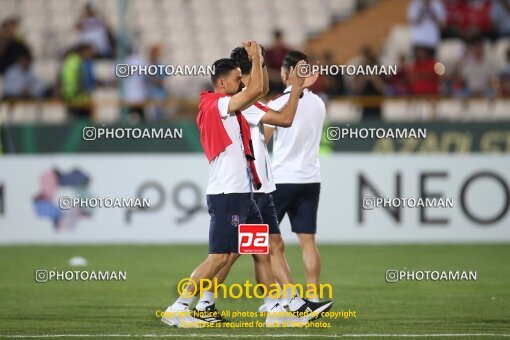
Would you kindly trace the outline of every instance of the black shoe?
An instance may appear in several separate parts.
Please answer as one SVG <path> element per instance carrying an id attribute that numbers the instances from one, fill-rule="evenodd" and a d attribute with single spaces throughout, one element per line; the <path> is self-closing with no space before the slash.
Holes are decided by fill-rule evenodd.
<path id="1" fill-rule="evenodd" d="M 333 302 L 329 300 L 322 302 L 313 302 L 307 299 L 303 299 L 305 302 L 298 310 L 291 312 L 295 315 L 305 320 L 311 321 L 317 319 L 321 317 L 323 312 L 327 312 L 331 309 Z"/>
<path id="2" fill-rule="evenodd" d="M 218 311 L 215 307 L 215 303 L 213 303 L 213 304 L 206 307 L 205 311 L 199 311 L 195 309 L 197 308 L 193 308 L 192 312 L 192 316 L 203 321 L 211 323 L 224 322 L 229 322 L 221 316 L 221 312 Z"/>

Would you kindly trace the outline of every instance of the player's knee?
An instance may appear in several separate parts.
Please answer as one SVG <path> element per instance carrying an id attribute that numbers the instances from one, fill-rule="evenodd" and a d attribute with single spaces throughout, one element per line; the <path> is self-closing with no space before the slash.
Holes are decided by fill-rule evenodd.
<path id="1" fill-rule="evenodd" d="M 280 237 L 272 237 L 270 243 L 270 252 L 271 256 L 282 254 L 283 254 L 285 250 L 285 246 L 281 236 L 277 235 Z"/>
<path id="2" fill-rule="evenodd" d="M 252 256 L 255 262 L 260 263 L 269 263 L 270 265 L 270 255 L 268 254 L 252 254 Z"/>
<path id="3" fill-rule="evenodd" d="M 213 266 L 217 268 L 221 268 L 225 266 L 228 262 L 229 258 L 229 254 L 213 254 L 209 255 L 209 260 Z"/>
<path id="4" fill-rule="evenodd" d="M 229 259 L 230 262 L 235 262 L 241 255 L 238 253 L 231 253 Z"/>
<path id="5" fill-rule="evenodd" d="M 301 244 L 306 245 L 315 245 L 315 234 L 307 234 L 301 233 L 297 235 L 299 239 Z"/>

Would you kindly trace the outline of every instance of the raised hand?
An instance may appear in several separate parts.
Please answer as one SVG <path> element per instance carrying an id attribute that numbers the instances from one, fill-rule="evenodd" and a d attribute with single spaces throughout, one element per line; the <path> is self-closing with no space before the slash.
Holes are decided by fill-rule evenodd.
<path id="1" fill-rule="evenodd" d="M 294 86 L 298 87 L 302 89 L 306 77 L 302 77 L 303 73 L 302 71 L 305 67 L 306 63 L 304 60 L 300 60 L 296 65 L 295 67 L 290 66 L 289 79 L 289 84 L 294 87 Z"/>
<path id="2" fill-rule="evenodd" d="M 250 59 L 254 59 L 252 58 L 259 56 L 257 57 L 261 58 L 261 50 L 260 46 L 257 42 L 250 40 L 248 40 L 242 43 L 242 44 L 246 51 Z"/>

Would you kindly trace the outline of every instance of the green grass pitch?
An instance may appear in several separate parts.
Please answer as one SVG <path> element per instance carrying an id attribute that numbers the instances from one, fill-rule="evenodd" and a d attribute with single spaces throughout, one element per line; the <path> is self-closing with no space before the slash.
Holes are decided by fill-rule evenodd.
<path id="1" fill-rule="evenodd" d="M 434 336 L 435 340 L 451 333 L 462 339 L 470 334 L 472 338 L 497 338 L 510 336 L 510 245 L 387 245 L 383 246 L 339 245 L 319 245 L 323 264 L 322 281 L 333 286 L 334 302 L 333 311 L 356 311 L 356 318 L 329 320 L 331 328 L 313 329 L 268 329 L 262 328 L 208 329 L 190 330 L 173 328 L 165 325 L 155 315 L 156 310 L 163 310 L 177 297 L 176 286 L 205 256 L 208 248 L 204 245 L 164 245 L 131 246 L 0 246 L 0 337 L 21 336 L 73 335 L 77 338 L 84 336 L 102 338 L 114 335 L 119 338 L 128 336 L 182 338 L 197 336 L 204 338 L 261 338 L 265 335 L 282 339 L 311 338 L 369 336 L 423 335 L 422 339 Z M 34 273 L 36 269 L 59 270 L 127 270 L 127 280 L 110 282 L 56 281 L 41 283 L 35 282 Z M 477 270 L 477 281 L 423 281 L 385 283 L 385 273 L 387 269 L 412 270 Z M 250 256 L 243 256 L 234 267 L 226 283 L 241 283 L 248 279 L 253 280 L 253 266 Z M 260 304 L 259 299 L 220 300 L 216 304 L 221 309 L 256 311 Z M 287 257 L 296 280 L 304 284 L 300 251 L 297 246 L 287 246 Z M 74 256 L 83 256 L 90 262 L 86 268 L 68 267 L 68 260 Z"/>

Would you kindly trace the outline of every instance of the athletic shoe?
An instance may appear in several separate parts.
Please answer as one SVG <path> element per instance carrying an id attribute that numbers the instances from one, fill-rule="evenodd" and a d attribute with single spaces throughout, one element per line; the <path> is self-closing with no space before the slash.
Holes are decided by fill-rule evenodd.
<path id="1" fill-rule="evenodd" d="M 265 324 L 267 328 L 274 327 L 283 327 L 287 328 L 296 327 L 304 327 L 309 321 L 294 315 L 290 312 L 286 311 L 277 303 L 270 312 L 269 310 L 267 313 Z"/>
<path id="2" fill-rule="evenodd" d="M 267 312 L 267 308 L 265 304 L 263 304 L 258 308 L 258 312 L 261 313 Z M 282 304 L 283 309 L 288 310 L 289 310 L 289 308 L 288 304 Z M 287 302 L 286 300 L 285 302 Z"/>
<path id="3" fill-rule="evenodd" d="M 202 320 L 195 318 L 191 315 L 191 311 L 187 308 L 182 310 L 173 309 L 171 305 L 165 312 L 163 317 L 161 319 L 162 322 L 166 324 L 174 327 L 183 328 L 203 328 L 207 323 Z"/>
<path id="4" fill-rule="evenodd" d="M 213 304 L 206 307 L 205 311 L 200 311 L 195 308 L 193 309 L 192 314 L 193 317 L 201 320 L 205 322 L 213 323 L 222 322 L 230 322 L 221 316 L 221 312 L 218 311 L 215 307 L 215 303 L 213 303 Z"/>
<path id="5" fill-rule="evenodd" d="M 309 321 L 317 319 L 321 317 L 321 313 L 329 311 L 331 309 L 333 302 L 330 300 L 322 302 L 313 302 L 307 299 L 304 299 L 305 303 L 298 310 L 291 312 L 295 315 L 303 319 Z"/>

